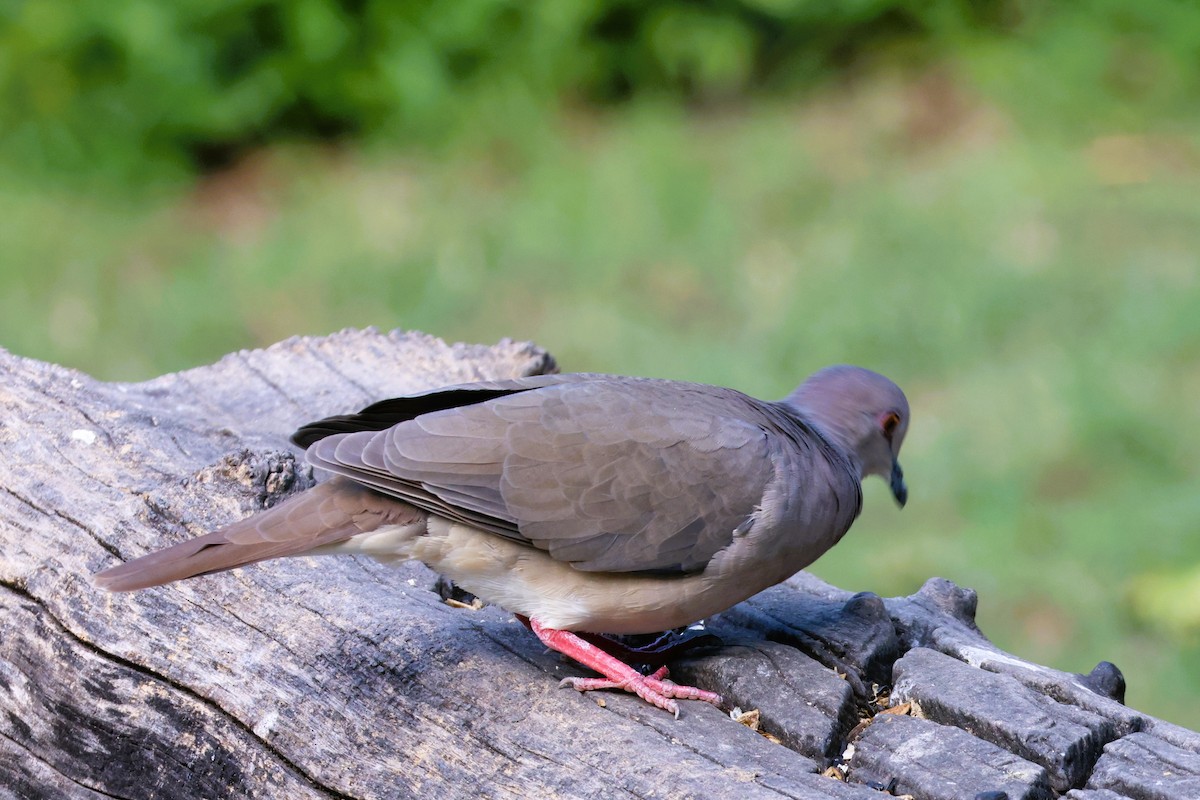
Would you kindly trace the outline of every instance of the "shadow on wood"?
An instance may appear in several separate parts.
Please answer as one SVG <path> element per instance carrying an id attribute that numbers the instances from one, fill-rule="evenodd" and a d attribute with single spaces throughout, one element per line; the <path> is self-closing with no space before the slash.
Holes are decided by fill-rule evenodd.
<path id="1" fill-rule="evenodd" d="M 1200 735 L 1124 708 L 1120 672 L 1105 663 L 1087 677 L 1062 673 L 999 652 L 974 626 L 974 594 L 936 578 L 908 599 L 848 594 L 803 573 L 708 622 L 724 645 L 673 663 L 673 673 L 757 710 L 760 734 L 704 703 L 685 703 L 681 721 L 620 693 L 584 695 L 556 688 L 560 678 L 580 671 L 544 649 L 520 624 L 499 609 L 463 610 L 441 602 L 434 575 L 417 563 L 392 569 L 360 558 L 286 560 L 127 595 L 109 595 L 89 585 L 91 572 L 223 525 L 312 485 L 313 477 L 286 441 L 301 423 L 391 396 L 451 383 L 552 371 L 554 360 L 534 345 L 450 346 L 426 335 L 367 331 L 288 340 L 265 350 L 231 354 L 216 364 L 134 385 L 101 383 L 77 372 L 0 352 L 0 615 L 0 797 L 703 797 L 880 798 L 882 790 L 936 800 L 980 797 L 1097 799 L 1200 797 Z"/>

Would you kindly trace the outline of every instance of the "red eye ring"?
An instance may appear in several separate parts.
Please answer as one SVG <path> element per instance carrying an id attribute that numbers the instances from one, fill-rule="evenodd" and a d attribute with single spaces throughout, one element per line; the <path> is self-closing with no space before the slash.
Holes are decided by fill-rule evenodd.
<path id="1" fill-rule="evenodd" d="M 886 438 L 891 439 L 900 423 L 900 418 L 898 413 L 894 412 L 889 412 L 881 419 L 881 428 Z"/>

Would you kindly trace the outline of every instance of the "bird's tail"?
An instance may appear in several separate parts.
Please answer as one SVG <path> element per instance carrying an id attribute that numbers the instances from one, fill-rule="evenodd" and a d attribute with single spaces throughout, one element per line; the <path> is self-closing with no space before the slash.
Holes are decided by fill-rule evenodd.
<path id="1" fill-rule="evenodd" d="M 265 511 L 206 535 L 180 543 L 97 573 L 92 577 L 95 586 L 114 592 L 133 591 L 205 574 L 227 570 L 268 559 L 338 551 L 337 545 L 387 526 L 408 526 L 423 521 L 425 514 L 412 506 L 382 495 L 344 478 L 334 478 Z M 342 553 L 354 548 L 341 548 Z"/>

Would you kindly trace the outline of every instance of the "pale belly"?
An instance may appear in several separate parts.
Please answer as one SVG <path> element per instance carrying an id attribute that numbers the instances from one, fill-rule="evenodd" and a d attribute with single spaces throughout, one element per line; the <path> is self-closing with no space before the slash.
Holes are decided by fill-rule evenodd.
<path id="1" fill-rule="evenodd" d="M 407 554 L 443 574 L 468 591 L 511 612 L 538 619 L 542 624 L 556 629 L 618 634 L 651 633 L 687 625 L 725 610 L 794 573 L 805 564 L 768 574 L 764 570 L 738 569 L 738 560 L 725 561 L 724 568 L 686 576 L 663 576 L 579 571 L 539 550 L 431 516 L 427 533 L 412 541 Z"/>
<path id="2" fill-rule="evenodd" d="M 430 514 L 424 521 L 404 526 L 386 526 L 335 545 L 324 547 L 310 554 L 365 554 L 383 561 L 417 559 L 483 600 L 556 629 L 617 634 L 653 633 L 683 626 L 714 615 L 783 580 L 814 561 L 832 542 L 796 542 L 763 559 L 762 545 L 741 539 L 717 555 L 704 572 L 683 576 L 585 572 L 550 557 L 546 552 Z"/>

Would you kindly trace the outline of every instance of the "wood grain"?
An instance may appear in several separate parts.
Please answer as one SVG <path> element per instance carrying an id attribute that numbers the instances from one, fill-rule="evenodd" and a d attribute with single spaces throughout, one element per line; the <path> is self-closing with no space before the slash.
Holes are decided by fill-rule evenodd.
<path id="1" fill-rule="evenodd" d="M 974 594 L 937 578 L 907 599 L 852 595 L 802 574 L 707 622 L 725 645 L 678 660 L 674 673 L 759 710 L 759 733 L 702 703 L 686 703 L 679 721 L 627 695 L 559 690 L 558 680 L 582 670 L 547 652 L 526 629 L 498 608 L 471 610 L 445 604 L 435 589 L 437 577 L 418 563 L 392 568 L 359 558 L 291 559 L 122 596 L 94 590 L 87 577 L 98 569 L 215 528 L 311 486 L 314 479 L 286 438 L 299 424 L 395 395 L 465 381 L 553 371 L 554 360 L 534 345 L 505 341 L 491 347 L 451 345 L 421 334 L 366 330 L 293 340 L 138 384 L 104 383 L 65 368 L 0 353 L 0 798 L 111 798 L 710 797 L 878 799 L 888 785 L 944 796 L 948 785 L 1020 796 L 1183 797 L 1195 787 L 1200 735 L 1127 709 L 1118 700 L 1124 679 L 1108 664 L 1087 676 L 1063 674 L 999 651 L 974 627 Z M 890 701 L 931 719 L 872 731 L 871 718 Z M 1060 747 L 1030 726 L 1072 727 L 1085 731 Z M 956 754 L 925 765 L 904 745 L 918 733 L 927 753 Z M 832 764 L 846 780 L 821 775 Z"/>

